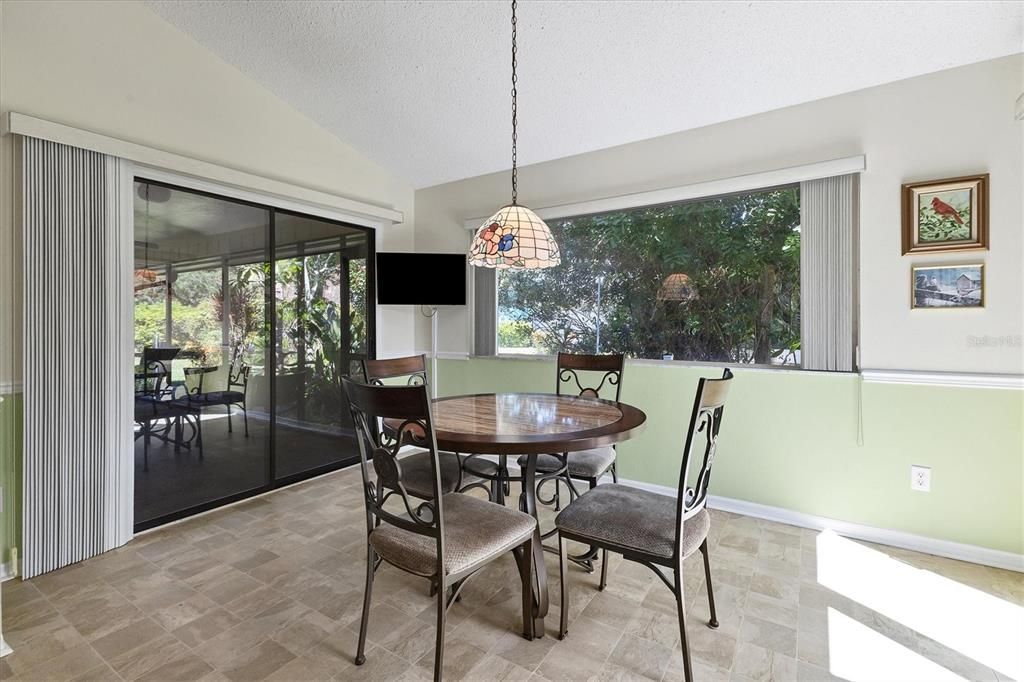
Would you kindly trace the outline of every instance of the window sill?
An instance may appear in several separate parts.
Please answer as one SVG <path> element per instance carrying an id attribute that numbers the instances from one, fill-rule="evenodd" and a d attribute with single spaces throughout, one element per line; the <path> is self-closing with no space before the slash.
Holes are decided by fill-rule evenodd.
<path id="1" fill-rule="evenodd" d="M 845 371 L 811 370 L 791 365 L 774 365 L 708 362 L 700 361 L 647 359 L 626 358 L 626 365 L 687 368 L 728 368 L 734 371 L 747 372 L 779 372 L 800 374 L 854 376 L 858 375 L 858 371 Z M 528 354 L 499 354 L 492 356 L 467 355 L 467 359 L 485 359 L 538 361 L 552 363 L 556 361 L 556 355 Z"/>

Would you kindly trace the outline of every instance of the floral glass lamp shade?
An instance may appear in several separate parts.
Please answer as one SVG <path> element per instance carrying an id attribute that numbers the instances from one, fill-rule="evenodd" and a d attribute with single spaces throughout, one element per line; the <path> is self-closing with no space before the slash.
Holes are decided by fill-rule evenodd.
<path id="1" fill-rule="evenodd" d="M 530 208 L 513 204 L 501 208 L 478 229 L 469 250 L 469 261 L 471 265 L 504 269 L 535 269 L 555 266 L 560 263 L 560 253 L 548 226 Z"/>
<path id="2" fill-rule="evenodd" d="M 538 269 L 560 265 L 560 253 L 549 228 L 535 212 L 517 203 L 517 25 L 516 16 L 517 0 L 511 1 L 512 52 L 512 87 L 511 91 L 512 109 L 512 163 L 511 174 L 512 186 L 511 203 L 501 208 L 478 228 L 470 246 L 468 256 L 469 264 L 474 266 L 504 269 Z"/>

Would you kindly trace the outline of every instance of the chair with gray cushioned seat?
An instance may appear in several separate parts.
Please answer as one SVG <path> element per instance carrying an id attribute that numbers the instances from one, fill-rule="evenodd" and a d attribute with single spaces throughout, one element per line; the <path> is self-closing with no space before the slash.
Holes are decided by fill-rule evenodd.
<path id="1" fill-rule="evenodd" d="M 537 499 L 544 504 L 553 504 L 557 511 L 561 506 L 560 482 L 566 484 L 571 501 L 580 495 L 572 479 L 585 481 L 590 489 L 596 487 L 599 480 L 607 474 L 611 474 L 613 482 L 618 482 L 615 445 L 598 448 L 559 454 L 541 455 L 537 457 Z M 604 388 L 608 399 L 620 400 L 625 357 L 621 354 L 594 355 L 561 353 L 557 355 L 556 374 L 556 394 L 561 395 L 566 391 L 583 397 L 600 398 Z M 570 557 L 571 560 L 592 572 L 596 552 L 592 549 L 583 555 Z M 555 487 L 551 497 L 545 500 L 541 493 L 541 488 L 550 481 L 554 481 Z M 545 539 L 553 535 L 556 531 L 552 530 L 542 535 Z M 520 468 L 525 468 L 526 462 L 524 458 L 519 458 Z"/>
<path id="2" fill-rule="evenodd" d="M 725 402 L 732 379 L 732 372 L 726 368 L 721 379 L 700 378 L 683 452 L 677 497 L 670 497 L 619 484 L 602 485 L 586 492 L 558 514 L 555 523 L 558 532 L 561 596 L 560 638 L 566 637 L 569 599 L 566 572 L 568 559 L 566 541 L 572 540 L 621 554 L 627 560 L 640 563 L 653 570 L 675 595 L 678 614 L 685 678 L 688 682 L 693 679 L 685 625 L 683 583 L 683 560 L 699 550 L 703 556 L 710 611 L 710 628 L 718 627 L 713 594 L 707 540 L 711 520 L 705 506 Z M 705 438 L 703 458 L 692 486 L 687 484 L 692 451 L 701 432 Z M 607 559 L 602 561 L 600 590 L 607 585 Z M 671 569 L 672 576 L 666 575 L 660 567 Z"/>
<path id="3" fill-rule="evenodd" d="M 359 444 L 367 527 L 367 574 L 355 664 L 363 665 L 374 576 L 383 562 L 430 580 L 437 600 L 436 642 L 433 680 L 441 680 L 447 612 L 468 579 L 492 561 L 510 551 L 515 555 L 521 579 L 524 638 L 533 639 L 534 632 L 532 584 L 533 546 L 537 532 L 536 519 L 525 513 L 460 493 L 444 493 L 441 482 L 441 470 L 432 421 L 431 405 L 425 386 L 367 386 L 344 377 L 343 386 L 349 402 Z M 405 486 L 405 459 L 397 456 L 407 438 L 421 443 L 431 464 L 431 494 L 426 501 L 415 500 Z M 383 419 L 395 424 L 393 437 L 385 437 L 376 424 Z"/>
<path id="4" fill-rule="evenodd" d="M 613 395 L 606 396 L 618 403 L 620 399 L 625 356 L 618 354 L 589 355 L 564 353 L 560 352 L 557 357 L 556 372 L 556 394 L 563 395 L 563 386 L 573 386 L 570 392 L 583 397 L 599 398 L 606 385 L 614 388 Z M 599 479 L 609 473 L 617 483 L 616 454 L 614 445 L 599 448 L 569 453 L 542 455 L 537 458 L 537 470 L 540 475 L 538 487 L 546 480 L 556 477 L 560 478 L 569 486 L 571 498 L 579 495 L 571 479 L 586 481 L 591 489 L 595 487 Z M 552 500 L 559 506 L 557 486 Z M 588 375 L 596 380 L 596 384 L 584 378 Z M 519 466 L 525 467 L 526 462 L 520 457 Z"/>
<path id="5" fill-rule="evenodd" d="M 427 385 L 425 355 L 421 355 L 386 359 L 363 359 L 363 371 L 367 384 L 382 386 L 390 380 L 403 379 L 407 385 Z M 401 459 L 405 477 L 404 484 L 409 494 L 422 499 L 432 499 L 432 466 L 428 452 L 421 451 L 406 455 Z M 444 493 L 465 491 L 477 487 L 488 491 L 482 479 L 466 471 L 463 466 L 465 458 L 455 453 L 439 452 L 441 473 L 441 488 Z M 411 437 L 415 438 L 418 434 L 413 433 Z"/>

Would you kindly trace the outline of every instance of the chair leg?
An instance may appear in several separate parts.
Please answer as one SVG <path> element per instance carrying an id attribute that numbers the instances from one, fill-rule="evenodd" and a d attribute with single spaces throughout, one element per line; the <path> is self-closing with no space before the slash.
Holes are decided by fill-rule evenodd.
<path id="1" fill-rule="evenodd" d="M 435 653 L 433 678 L 435 682 L 439 682 L 442 680 L 444 647 L 446 618 L 446 610 L 447 590 L 440 587 L 439 584 L 436 595 L 437 601 L 437 612 L 436 635 Z"/>
<path id="2" fill-rule="evenodd" d="M 232 426 L 231 413 L 231 405 L 227 403 L 226 407 L 227 413 L 228 428 L 229 434 L 233 432 Z"/>
<path id="3" fill-rule="evenodd" d="M 197 435 L 196 433 L 198 451 L 198 455 L 199 459 L 203 459 L 204 454 L 203 449 L 202 429 L 201 424 L 201 413 L 198 415 L 196 415 L 196 427 Z"/>
<path id="4" fill-rule="evenodd" d="M 504 506 L 505 504 L 505 494 L 504 483 L 499 474 L 495 479 L 491 481 L 492 491 L 492 498 L 495 503 Z"/>
<path id="5" fill-rule="evenodd" d="M 507 455 L 499 455 L 499 475 L 502 483 L 503 495 L 506 497 L 511 496 L 511 478 L 507 466 Z"/>
<path id="6" fill-rule="evenodd" d="M 242 403 L 243 416 L 244 420 L 244 428 L 245 436 L 247 437 L 249 436 L 247 416 L 247 409 L 245 403 Z"/>
<path id="7" fill-rule="evenodd" d="M 685 619 L 684 598 L 683 577 L 681 563 L 674 572 L 674 596 L 675 594 L 680 633 L 685 682 L 693 682 L 693 677 L 692 668 L 686 630 Z"/>
<path id="8" fill-rule="evenodd" d="M 610 468 L 611 476 L 612 474 L 613 483 L 618 483 L 617 470 L 617 462 L 613 462 Z"/>
<path id="9" fill-rule="evenodd" d="M 707 541 L 706 537 L 700 547 L 703 558 L 707 591 L 708 595 L 710 614 L 709 627 L 716 628 L 720 625 L 717 619 L 711 576 Z"/>
<path id="10" fill-rule="evenodd" d="M 564 640 L 567 635 L 568 608 L 569 600 L 569 588 L 567 580 L 567 564 L 568 558 L 567 545 L 565 540 L 559 532 L 558 537 L 559 560 L 560 598 L 560 612 L 559 639 Z"/>
<path id="11" fill-rule="evenodd" d="M 532 590 L 533 580 L 533 541 L 532 537 L 522 546 L 521 551 L 515 555 L 520 564 L 520 571 L 522 588 L 522 603 L 523 633 L 524 639 L 533 640 L 535 636 L 533 610 L 533 594 Z"/>
<path id="12" fill-rule="evenodd" d="M 602 591 L 606 588 L 607 582 L 608 560 L 608 553 L 607 549 L 602 549 L 601 558 L 601 570 L 599 586 L 599 590 Z"/>
<path id="13" fill-rule="evenodd" d="M 376 559 L 374 550 L 368 543 L 367 548 L 367 570 L 364 597 L 357 652 L 355 660 L 356 665 L 363 665 L 365 662 L 365 644 L 368 627 L 368 622 L 375 568 L 375 563 Z"/>

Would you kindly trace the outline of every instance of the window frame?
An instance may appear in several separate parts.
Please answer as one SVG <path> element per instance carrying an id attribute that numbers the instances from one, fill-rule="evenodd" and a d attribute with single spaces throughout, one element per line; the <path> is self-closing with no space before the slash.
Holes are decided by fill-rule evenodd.
<path id="1" fill-rule="evenodd" d="M 851 156 L 671 187 L 591 199 L 573 203 L 558 204 L 535 209 L 535 213 L 547 222 L 696 201 L 709 200 L 724 196 L 764 191 L 829 177 L 862 173 L 868 168 L 866 154 Z M 846 375 L 859 373 L 860 339 L 859 268 L 855 265 L 853 286 L 854 306 L 854 353 L 856 359 L 852 371 L 842 371 L 807 369 L 802 366 L 749 363 L 715 362 L 684 359 L 675 360 L 628 358 L 626 362 L 664 366 L 724 367 L 772 371 L 805 372 Z M 511 354 L 498 352 L 498 315 L 495 313 L 494 342 L 496 351 L 494 355 L 477 355 L 475 351 L 475 331 L 477 323 L 475 285 L 475 278 L 470 277 L 467 335 L 468 356 L 492 359 L 525 359 L 550 361 L 557 356 L 550 354 Z M 476 232 L 487 216 L 468 218 L 463 224 L 468 233 L 467 249 Z M 854 254 L 859 253 L 858 234 L 854 232 Z M 499 302 L 496 294 L 495 305 Z"/>

